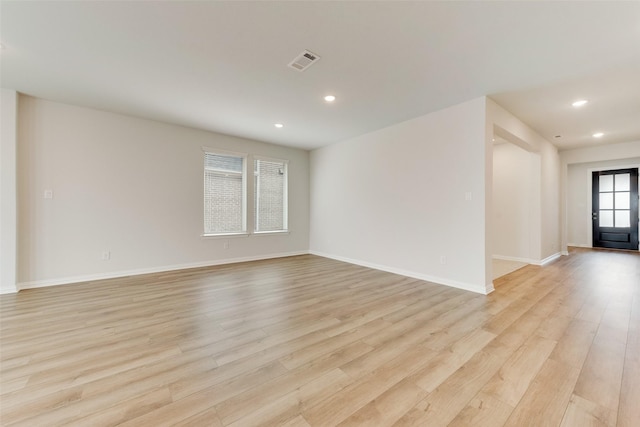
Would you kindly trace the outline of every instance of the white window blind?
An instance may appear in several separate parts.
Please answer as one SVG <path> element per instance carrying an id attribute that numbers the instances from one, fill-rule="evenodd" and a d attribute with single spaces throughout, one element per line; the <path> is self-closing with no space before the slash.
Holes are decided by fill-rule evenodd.
<path id="1" fill-rule="evenodd" d="M 287 209 L 288 205 L 287 196 L 288 187 L 287 170 L 287 162 L 278 160 L 269 160 L 255 159 L 254 164 L 254 218 L 255 222 L 254 227 L 254 232 L 286 231 L 288 228 L 288 214 Z"/>
<path id="2" fill-rule="evenodd" d="M 204 167 L 204 234 L 225 234 L 246 232 L 245 164 L 246 160 L 245 156 L 220 154 L 205 152 Z"/>

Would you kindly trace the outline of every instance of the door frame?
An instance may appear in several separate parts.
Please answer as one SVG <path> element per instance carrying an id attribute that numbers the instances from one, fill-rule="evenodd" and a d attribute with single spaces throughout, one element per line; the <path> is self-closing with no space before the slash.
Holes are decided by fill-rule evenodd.
<path id="1" fill-rule="evenodd" d="M 607 171 L 612 170 L 636 168 L 640 169 L 640 164 L 637 163 L 633 164 L 628 164 L 604 166 L 600 166 L 587 169 L 587 203 L 585 209 L 585 217 L 588 218 L 587 225 L 587 229 L 588 247 L 593 248 L 593 238 L 592 215 L 593 198 L 592 193 L 592 176 L 593 172 Z M 640 191 L 640 181 L 639 183 L 639 193 Z M 640 172 L 639 174 L 639 182 L 640 180 Z"/>

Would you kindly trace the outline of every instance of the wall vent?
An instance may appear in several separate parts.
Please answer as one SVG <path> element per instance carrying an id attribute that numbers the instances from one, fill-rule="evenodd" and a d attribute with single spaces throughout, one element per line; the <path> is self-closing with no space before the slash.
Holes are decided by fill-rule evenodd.
<path id="1" fill-rule="evenodd" d="M 288 64 L 289 67 L 301 72 L 305 70 L 320 59 L 319 56 L 305 49 L 301 54 L 296 57 L 293 61 Z"/>

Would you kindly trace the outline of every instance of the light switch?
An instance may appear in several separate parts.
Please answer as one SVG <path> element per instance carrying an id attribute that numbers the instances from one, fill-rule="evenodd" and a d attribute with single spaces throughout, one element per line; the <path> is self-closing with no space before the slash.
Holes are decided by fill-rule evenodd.
<path id="1" fill-rule="evenodd" d="M 472 192 L 465 192 L 465 200 L 467 201 L 471 201 L 472 199 Z"/>
<path id="2" fill-rule="evenodd" d="M 44 190 L 44 198 L 47 199 L 53 199 L 53 190 Z"/>

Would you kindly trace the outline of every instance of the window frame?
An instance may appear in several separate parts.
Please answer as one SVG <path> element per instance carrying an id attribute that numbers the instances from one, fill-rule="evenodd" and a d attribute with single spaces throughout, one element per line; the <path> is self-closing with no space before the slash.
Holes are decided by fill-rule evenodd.
<path id="1" fill-rule="evenodd" d="M 257 163 L 261 161 L 266 162 L 283 164 L 284 171 L 283 188 L 283 200 L 282 204 L 283 208 L 283 228 L 278 230 L 267 230 L 261 231 L 258 227 L 258 213 L 259 207 L 258 203 L 259 197 L 259 185 L 254 184 L 253 192 L 254 205 L 253 206 L 253 234 L 256 235 L 281 234 L 289 234 L 289 214 L 288 216 L 289 206 L 288 194 L 289 186 L 289 160 L 256 155 L 252 156 L 252 169 L 254 177 L 254 183 L 256 182 L 257 173 L 256 169 Z"/>
<path id="2" fill-rule="evenodd" d="M 203 159 L 202 170 L 203 176 L 202 199 L 203 206 L 202 231 L 202 237 L 212 238 L 219 237 L 248 236 L 247 223 L 248 201 L 247 180 L 247 165 L 249 162 L 249 157 L 248 153 L 237 152 L 209 147 L 202 147 Z M 238 231 L 228 232 L 221 232 L 207 233 L 205 228 L 206 214 L 207 216 L 205 199 L 206 191 L 206 181 L 207 177 L 206 154 L 242 158 L 242 172 L 229 171 L 233 173 L 241 175 L 242 181 L 241 187 L 242 191 L 241 201 L 242 205 L 241 221 L 242 229 Z M 219 172 L 225 173 L 223 170 Z"/>

